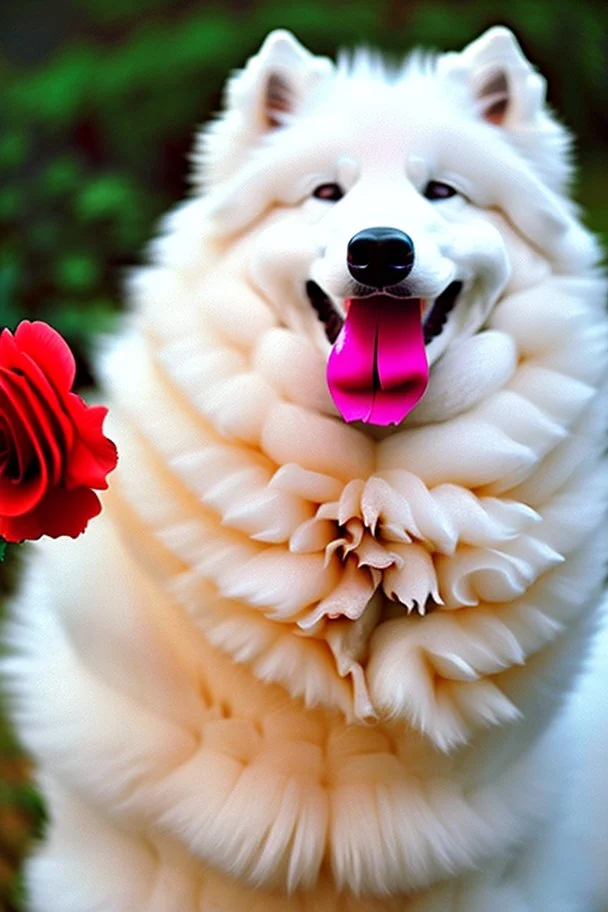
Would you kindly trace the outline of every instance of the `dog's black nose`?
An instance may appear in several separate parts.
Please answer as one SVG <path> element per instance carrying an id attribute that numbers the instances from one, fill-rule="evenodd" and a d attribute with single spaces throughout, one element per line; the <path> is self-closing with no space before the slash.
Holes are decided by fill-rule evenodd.
<path id="1" fill-rule="evenodd" d="M 387 227 L 374 227 L 360 231 L 349 241 L 347 249 L 347 264 L 349 272 L 357 282 L 375 288 L 381 288 L 397 284 L 411 272 L 414 262 L 414 245 L 412 239 L 406 234 L 398 229 Z"/>

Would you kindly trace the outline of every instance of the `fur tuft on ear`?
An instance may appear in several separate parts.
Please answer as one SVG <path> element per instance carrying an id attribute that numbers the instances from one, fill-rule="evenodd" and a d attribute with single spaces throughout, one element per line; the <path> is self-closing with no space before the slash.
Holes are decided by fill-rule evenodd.
<path id="1" fill-rule="evenodd" d="M 329 59 L 315 56 L 308 51 L 287 30 L 275 30 L 268 36 L 257 54 L 249 60 L 244 69 L 235 73 L 228 83 L 225 92 L 225 112 L 202 132 L 197 139 L 193 156 L 195 185 L 207 187 L 212 186 L 232 176 L 246 158 L 248 152 L 262 136 L 287 124 L 306 104 L 316 85 L 331 73 L 333 66 Z"/>
<path id="2" fill-rule="evenodd" d="M 264 101 L 264 111 L 267 129 L 280 126 L 285 122 L 285 117 L 293 112 L 295 104 L 291 83 L 285 76 L 278 73 L 271 73 L 267 80 Z"/>
<path id="3" fill-rule="evenodd" d="M 502 125 L 506 117 L 509 108 L 510 96 L 509 82 L 504 71 L 498 71 L 489 77 L 481 87 L 477 94 L 480 112 L 483 118 L 489 122 L 498 125 Z"/>
<path id="4" fill-rule="evenodd" d="M 570 177 L 570 141 L 566 130 L 551 115 L 545 103 L 546 81 L 527 60 L 516 38 L 510 30 L 502 26 L 494 26 L 459 53 L 447 53 L 438 60 L 438 73 L 449 83 L 457 87 L 476 117 L 503 131 L 506 137 L 530 163 L 544 182 L 553 189 L 562 192 Z"/>

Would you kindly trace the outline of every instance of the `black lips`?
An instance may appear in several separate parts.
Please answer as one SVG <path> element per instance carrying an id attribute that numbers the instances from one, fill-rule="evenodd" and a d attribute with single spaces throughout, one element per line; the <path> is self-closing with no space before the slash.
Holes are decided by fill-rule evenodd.
<path id="1" fill-rule="evenodd" d="M 462 282 L 453 282 L 437 297 L 425 322 L 423 328 L 425 345 L 429 344 L 434 338 L 440 335 L 450 313 L 456 304 L 459 295 L 462 289 Z M 328 340 L 332 345 L 336 340 L 344 323 L 344 319 L 335 309 L 331 301 L 318 284 L 310 280 L 306 284 L 306 290 L 307 296 L 320 321 L 323 323 Z"/>

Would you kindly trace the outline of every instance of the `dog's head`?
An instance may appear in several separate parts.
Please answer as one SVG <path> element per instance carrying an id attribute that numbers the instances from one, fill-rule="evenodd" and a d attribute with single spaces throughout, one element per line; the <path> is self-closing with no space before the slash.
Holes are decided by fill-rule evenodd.
<path id="1" fill-rule="evenodd" d="M 220 235 L 247 235 L 247 267 L 251 280 L 273 306 L 282 324 L 311 338 L 325 356 L 328 388 L 342 417 L 379 425 L 400 424 L 421 398 L 427 385 L 429 368 L 452 346 L 478 332 L 509 283 L 526 284 L 543 259 L 566 264 L 576 226 L 561 196 L 568 174 L 566 137 L 544 106 L 544 81 L 527 62 L 510 31 L 496 27 L 461 52 L 435 57 L 415 55 L 394 70 L 365 51 L 341 60 L 335 69 L 328 59 L 312 56 L 286 31 L 272 33 L 259 52 L 228 86 L 226 115 L 204 133 L 199 148 L 199 178 L 209 186 L 212 212 Z"/>

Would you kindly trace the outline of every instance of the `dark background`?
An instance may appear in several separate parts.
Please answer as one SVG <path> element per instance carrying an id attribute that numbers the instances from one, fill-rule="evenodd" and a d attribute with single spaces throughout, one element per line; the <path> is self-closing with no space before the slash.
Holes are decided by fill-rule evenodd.
<path id="1" fill-rule="evenodd" d="M 578 138 L 579 178 L 574 192 L 587 210 L 588 224 L 608 238 L 608 168 L 606 162 L 608 66 L 608 14 L 604 0 L 510 0 L 501 13 L 493 0 L 380 0 L 253 2 L 230 0 L 215 4 L 185 0 L 5 0 L 0 16 L 0 325 L 12 328 L 23 318 L 45 319 L 65 335 L 77 355 L 80 384 L 90 384 L 89 344 L 96 331 L 110 329 L 121 304 L 120 286 L 126 269 L 137 263 L 159 215 L 186 192 L 187 155 L 195 126 L 218 108 L 222 83 L 230 70 L 243 64 L 272 28 L 288 27 L 314 52 L 333 55 L 337 48 L 370 43 L 398 57 L 415 44 L 443 50 L 460 48 L 492 24 L 503 23 L 514 29 L 527 55 L 549 79 L 549 100 Z M 22 909 L 19 862 L 30 835 L 41 827 L 43 814 L 36 792 L 27 784 L 28 764 L 0 721 L 0 911 Z M 14 551 L 0 578 L 4 592 L 9 588 L 18 558 Z"/>

